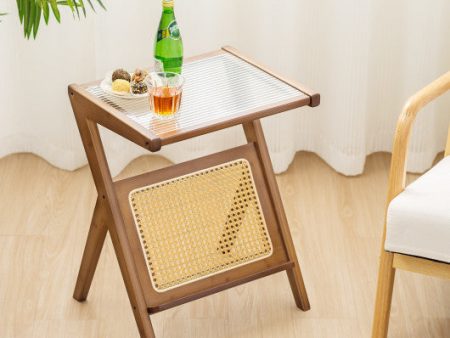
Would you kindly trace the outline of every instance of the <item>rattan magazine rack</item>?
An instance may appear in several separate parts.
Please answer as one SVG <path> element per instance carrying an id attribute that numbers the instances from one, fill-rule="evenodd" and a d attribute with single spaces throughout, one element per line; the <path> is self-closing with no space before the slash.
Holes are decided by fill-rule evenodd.
<path id="1" fill-rule="evenodd" d="M 150 318 L 151 314 L 281 271 L 286 271 L 296 304 L 303 311 L 310 307 L 301 272 L 260 122 L 262 118 L 306 105 L 313 107 L 319 104 L 320 96 L 299 84 L 286 80 L 246 57 L 231 47 L 225 47 L 220 50 L 186 60 L 183 73 L 186 79 L 181 110 L 175 119 L 157 120 L 152 116 L 147 100 L 128 100 L 105 95 L 99 87 L 99 82 L 69 86 L 69 95 L 96 187 L 98 195 L 73 297 L 80 302 L 86 300 L 106 235 L 109 231 L 141 337 L 155 337 Z M 122 180 L 112 180 L 99 131 L 99 125 L 152 152 L 156 152 L 166 145 L 233 126 L 242 125 L 247 140 L 246 144 L 215 154 Z"/>

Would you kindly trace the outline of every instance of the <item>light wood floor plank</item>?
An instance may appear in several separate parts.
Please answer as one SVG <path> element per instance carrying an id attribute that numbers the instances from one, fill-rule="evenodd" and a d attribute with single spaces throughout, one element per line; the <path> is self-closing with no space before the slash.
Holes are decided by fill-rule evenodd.
<path id="1" fill-rule="evenodd" d="M 312 306 L 309 312 L 297 311 L 285 274 L 277 274 L 152 316 L 157 337 L 234 338 L 285 338 L 368 337 L 370 333 L 384 207 L 386 196 L 389 154 L 376 154 L 369 157 L 364 175 L 349 178 L 335 172 L 314 154 L 299 153 L 287 173 L 277 176 Z M 120 338 L 137 337 L 137 331 L 111 243 L 108 236 L 87 303 L 79 304 L 71 297 L 96 196 L 88 168 L 67 172 L 54 168 L 40 158 L 28 154 L 19 154 L 0 159 L 0 338 L 21 337 Z M 405 338 L 450 337 L 450 282 L 401 271 L 397 275 L 394 294 L 390 333 L 390 337 Z M 158 157 L 142 157 L 130 164 L 119 177 L 123 177 L 171 165 L 168 161 Z"/>

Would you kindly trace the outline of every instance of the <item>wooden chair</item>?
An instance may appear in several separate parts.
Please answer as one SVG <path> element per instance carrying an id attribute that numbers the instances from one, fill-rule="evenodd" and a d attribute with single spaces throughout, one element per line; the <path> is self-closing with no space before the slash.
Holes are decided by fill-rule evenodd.
<path id="1" fill-rule="evenodd" d="M 450 128 L 445 153 L 445 158 L 420 178 L 405 188 L 407 150 L 410 133 L 417 114 L 423 107 L 450 89 L 450 71 L 421 90 L 408 100 L 398 120 L 394 141 L 390 173 L 385 225 L 383 235 L 376 301 L 372 333 L 373 338 L 387 337 L 394 281 L 396 269 L 400 269 L 418 273 L 450 279 L 450 203 L 450 147 Z"/>

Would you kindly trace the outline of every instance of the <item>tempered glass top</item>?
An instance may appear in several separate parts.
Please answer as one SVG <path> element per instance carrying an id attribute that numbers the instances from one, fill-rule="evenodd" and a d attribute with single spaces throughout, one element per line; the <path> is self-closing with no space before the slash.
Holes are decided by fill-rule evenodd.
<path id="1" fill-rule="evenodd" d="M 195 129 L 198 125 L 212 124 L 225 118 L 232 118 L 247 113 L 256 112 L 260 108 L 273 105 L 289 100 L 303 99 L 307 97 L 304 93 L 256 67 L 229 53 L 225 53 L 185 64 L 183 68 L 183 75 L 185 79 L 181 107 L 177 117 L 167 120 L 160 120 L 153 116 L 149 105 L 148 98 L 136 99 L 126 99 L 114 97 L 105 93 L 98 85 L 87 88 L 90 93 L 120 111 L 133 120 L 156 135 L 162 137 L 176 133 L 181 130 L 185 131 Z"/>

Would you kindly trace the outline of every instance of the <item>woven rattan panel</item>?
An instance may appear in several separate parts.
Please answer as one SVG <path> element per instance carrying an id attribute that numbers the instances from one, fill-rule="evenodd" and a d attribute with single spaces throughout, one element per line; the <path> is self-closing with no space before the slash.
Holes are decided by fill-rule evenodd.
<path id="1" fill-rule="evenodd" d="M 271 256 L 273 249 L 254 183 L 249 162 L 244 159 L 240 159 L 156 184 L 133 190 L 128 197 L 143 249 L 153 287 L 159 293 Z"/>
<path id="2" fill-rule="evenodd" d="M 186 80 L 183 91 L 183 96 L 180 111 L 176 118 L 163 121 L 155 119 L 149 108 L 149 104 L 147 99 L 128 100 L 111 96 L 103 92 L 99 86 L 94 86 L 87 88 L 90 93 L 120 111 L 125 113 L 128 117 L 145 128 L 151 130 L 155 135 L 162 136 L 175 132 L 181 129 L 186 130 L 192 129 L 202 124 L 211 124 L 224 118 L 231 118 L 248 111 L 254 111 L 261 107 L 269 105 L 275 105 L 285 100 L 307 98 L 305 94 L 256 67 L 230 54 L 223 54 L 187 63 L 183 67 L 183 75 Z"/>

